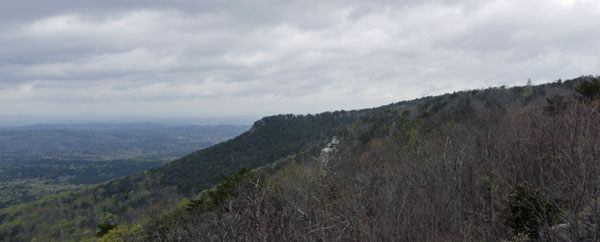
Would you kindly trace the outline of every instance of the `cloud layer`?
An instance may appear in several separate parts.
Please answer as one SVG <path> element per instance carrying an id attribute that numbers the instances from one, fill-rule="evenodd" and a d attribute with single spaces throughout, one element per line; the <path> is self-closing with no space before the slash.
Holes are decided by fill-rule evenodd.
<path id="1" fill-rule="evenodd" d="M 501 85 L 522 84 L 529 78 L 538 83 L 587 74 L 598 75 L 600 68 L 600 2 L 567 0 L 507 1 L 268 1 L 173 1 L 145 0 L 125 1 L 59 0 L 41 4 L 36 0 L 0 2 L 0 114 L 85 115 L 232 115 L 318 112 L 328 110 L 363 108 L 450 91 Z"/>

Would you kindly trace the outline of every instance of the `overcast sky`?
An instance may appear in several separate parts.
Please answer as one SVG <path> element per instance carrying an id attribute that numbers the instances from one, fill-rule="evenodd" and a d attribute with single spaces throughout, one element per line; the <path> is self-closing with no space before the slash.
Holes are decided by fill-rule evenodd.
<path id="1" fill-rule="evenodd" d="M 281 113 L 305 113 L 373 107 L 403 100 L 461 90 L 503 85 L 523 85 L 530 78 L 535 84 L 584 75 L 600 75 L 600 1 L 544 0 L 485 1 L 481 0 L 409 1 L 324 1 L 320 0 L 280 1 L 116 0 L 23 0 L 15 1 L 1 0 L 0 5 L 0 115 L 99 116 L 176 116 L 267 115 Z"/>

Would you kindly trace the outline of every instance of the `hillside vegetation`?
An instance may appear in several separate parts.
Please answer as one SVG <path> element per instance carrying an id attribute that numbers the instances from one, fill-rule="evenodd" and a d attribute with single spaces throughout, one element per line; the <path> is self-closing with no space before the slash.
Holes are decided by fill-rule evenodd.
<path id="1" fill-rule="evenodd" d="M 600 90 L 586 93 L 589 87 L 600 87 L 598 78 L 585 77 L 563 83 L 558 82 L 541 86 L 505 89 L 497 88 L 456 93 L 387 107 L 363 116 L 337 134 L 341 142 L 331 158 L 326 161 L 302 154 L 286 159 L 280 169 L 265 167 L 251 171 L 243 170 L 229 177 L 183 209 L 155 218 L 118 226 L 102 237 L 101 241 L 254 241 L 598 241 L 600 234 L 598 230 L 600 181 L 599 159 L 600 149 Z"/>
<path id="2" fill-rule="evenodd" d="M 600 189 L 600 105 L 598 100 L 600 85 L 598 77 L 582 77 L 543 85 L 466 91 L 398 103 L 372 109 L 305 116 L 283 115 L 268 117 L 256 122 L 251 130 L 234 139 L 194 153 L 153 170 L 76 192 L 47 197 L 41 200 L 0 211 L 2 238 L 10 242 L 52 238 L 56 240 L 92 238 L 95 233 L 102 241 L 502 241 L 598 241 L 599 235 L 600 204 L 597 200 Z M 341 142 L 336 145 L 327 144 L 334 135 Z M 331 153 L 320 151 L 328 145 Z M 101 222 L 101 231 L 93 228 Z"/>
<path id="3" fill-rule="evenodd" d="M 218 183 L 221 174 L 229 174 L 242 168 L 252 168 L 270 163 L 294 154 L 328 138 L 353 119 L 355 114 L 351 112 L 335 112 L 315 115 L 298 116 L 294 115 L 281 115 L 264 118 L 256 122 L 249 131 L 231 140 L 194 152 L 163 166 L 123 178 L 113 180 L 97 186 L 91 186 L 78 190 L 48 196 L 38 200 L 13 206 L 0 210 L 0 240 L 13 241 L 56 241 L 93 239 L 98 224 L 109 223 L 126 223 L 150 214 L 160 214 L 166 212 L 180 204 L 184 205 L 199 192 Z"/>

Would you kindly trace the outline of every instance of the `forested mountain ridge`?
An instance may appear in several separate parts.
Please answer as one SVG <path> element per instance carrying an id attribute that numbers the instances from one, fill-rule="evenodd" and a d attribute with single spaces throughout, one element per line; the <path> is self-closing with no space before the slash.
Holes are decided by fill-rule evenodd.
<path id="1" fill-rule="evenodd" d="M 304 153 L 285 159 L 279 169 L 243 170 L 229 177 L 191 203 L 186 210 L 178 210 L 156 219 L 144 220 L 128 225 L 117 226 L 102 237 L 101 241 L 402 241 L 598 241 L 598 202 L 600 171 L 597 167 L 600 148 L 600 77 L 583 77 L 573 80 L 543 85 L 466 91 L 373 109 L 338 133 L 341 143 L 335 146 L 333 156 L 325 162 Z"/>
<path id="2" fill-rule="evenodd" d="M 195 152 L 152 171 L 153 175 L 160 177 L 161 183 L 170 186 L 176 186 L 179 191 L 187 195 L 199 192 L 215 184 L 221 174 L 228 174 L 243 168 L 252 168 L 271 163 L 277 160 L 309 148 L 316 143 L 326 140 L 332 135 L 339 131 L 342 126 L 350 123 L 359 117 L 356 112 L 339 111 L 331 113 L 329 112 L 316 115 L 281 115 L 266 117 L 256 122 L 249 131 L 229 141 Z M 210 171 L 212 172 L 198 175 L 198 171 Z"/>
<path id="3" fill-rule="evenodd" d="M 600 78 L 587 76 L 564 82 L 560 81 L 544 85 L 507 88 L 502 87 L 468 91 L 398 103 L 360 112 L 359 119 L 337 133 L 339 140 L 325 162 L 316 147 L 277 163 L 254 171 L 243 170 L 224 179 L 222 183 L 205 192 L 185 209 L 179 209 L 158 218 L 141 220 L 105 231 L 100 241 L 402 241 L 598 241 L 598 225 L 598 180 L 600 169 L 596 169 L 600 155 L 600 126 Z M 321 153 L 332 150 L 331 143 Z"/>
<path id="4" fill-rule="evenodd" d="M 33 239 L 60 240 L 91 238 L 95 232 L 95 226 L 100 223 L 121 224 L 102 239 L 123 238 L 128 241 L 145 240 L 168 241 L 183 237 L 185 241 L 205 240 L 224 241 L 286 240 L 297 241 L 358 241 L 371 240 L 386 241 L 393 237 L 409 240 L 465 240 L 467 233 L 471 239 L 490 240 L 491 236 L 507 235 L 507 231 L 465 230 L 462 226 L 466 223 L 477 225 L 487 219 L 497 225 L 503 205 L 496 204 L 509 194 L 509 182 L 496 184 L 494 174 L 480 175 L 479 170 L 487 170 L 474 161 L 486 156 L 485 152 L 473 159 L 487 143 L 480 139 L 481 132 L 506 122 L 519 122 L 536 110 L 557 109 L 572 103 L 561 97 L 576 95 L 579 85 L 598 78 L 583 77 L 573 80 L 542 85 L 467 91 L 392 104 L 377 108 L 346 112 L 341 111 L 312 115 L 281 115 L 264 118 L 256 122 L 251 130 L 229 141 L 198 151 L 158 168 L 76 192 L 47 197 L 39 201 L 0 210 L 0 238 L 9 241 L 24 241 Z M 268 174 L 256 171 L 227 183 L 215 187 L 215 192 L 199 192 L 217 184 L 220 173 L 228 175 L 242 168 L 266 167 L 277 160 L 280 165 Z M 339 136 L 342 143 L 337 157 L 325 168 L 319 166 L 315 158 L 322 147 L 334 135 Z M 478 200 L 488 187 L 485 183 L 503 188 L 492 188 L 492 205 L 467 203 L 468 198 Z M 193 198 L 201 209 L 178 210 L 190 202 Z M 165 217 L 144 222 L 144 214 L 166 214 Z M 446 205 L 435 203 L 446 196 Z M 257 178 L 250 183 L 238 181 Z M 489 209 L 492 217 L 485 217 Z M 479 205 L 483 210 L 472 210 Z M 138 225 L 125 226 L 135 221 Z M 453 194 L 465 196 L 456 199 Z"/>
<path id="5" fill-rule="evenodd" d="M 336 112 L 314 115 L 280 115 L 263 118 L 255 123 L 251 130 L 226 142 L 192 153 L 163 166 L 141 173 L 108 182 L 98 186 L 93 186 L 77 191 L 46 197 L 40 200 L 7 208 L 0 211 L 0 239 L 9 241 L 50 240 L 61 241 L 71 239 L 93 238 L 97 224 L 103 223 L 125 223 L 152 213 L 159 214 L 167 211 L 178 203 L 188 201 L 187 198 L 217 183 L 221 174 L 229 174 L 241 168 L 254 168 L 294 154 L 316 143 L 322 142 L 338 131 L 342 126 L 357 118 L 355 112 Z"/>

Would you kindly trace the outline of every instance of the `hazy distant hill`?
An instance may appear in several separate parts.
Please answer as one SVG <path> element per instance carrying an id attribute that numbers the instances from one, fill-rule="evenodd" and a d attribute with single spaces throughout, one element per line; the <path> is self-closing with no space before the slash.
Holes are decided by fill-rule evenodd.
<path id="1" fill-rule="evenodd" d="M 63 125 L 36 125 L 6 128 L 0 128 L 0 208 L 23 202 L 28 202 L 47 194 L 71 190 L 86 184 L 93 184 L 128 175 L 155 167 L 191 152 L 229 139 L 247 130 L 248 126 L 199 126 L 195 125 L 181 126 L 170 126 L 148 123 L 139 124 L 85 124 Z"/>
<path id="2" fill-rule="evenodd" d="M 170 126 L 148 123 L 140 124 L 87 124 L 65 125 L 35 125 L 11 128 L 0 128 L 0 157 L 4 160 L 16 161 L 25 157 L 36 157 L 70 159 L 90 159 L 103 160 L 141 158 L 161 158 L 182 156 L 195 150 L 226 140 L 247 130 L 248 126 L 200 126 L 196 125 L 190 126 Z"/>

